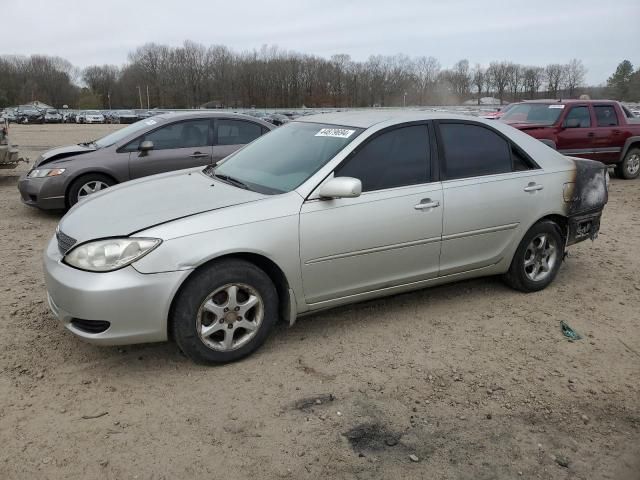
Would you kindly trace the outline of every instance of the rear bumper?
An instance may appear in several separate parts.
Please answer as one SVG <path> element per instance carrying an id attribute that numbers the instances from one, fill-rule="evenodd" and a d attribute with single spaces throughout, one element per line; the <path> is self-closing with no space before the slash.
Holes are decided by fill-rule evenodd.
<path id="1" fill-rule="evenodd" d="M 588 239 L 595 240 L 597 237 L 599 232 L 602 210 L 569 217 L 567 245 L 572 245 Z"/>

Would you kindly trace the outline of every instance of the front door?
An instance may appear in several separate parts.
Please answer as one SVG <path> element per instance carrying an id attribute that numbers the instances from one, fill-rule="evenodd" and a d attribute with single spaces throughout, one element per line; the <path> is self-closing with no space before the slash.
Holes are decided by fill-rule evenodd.
<path id="1" fill-rule="evenodd" d="M 188 168 L 207 165 L 212 162 L 211 130 L 211 122 L 208 118 L 194 120 L 180 121 L 165 125 L 148 133 L 132 142 L 125 148 L 131 152 L 129 164 L 130 175 L 132 179 L 159 173 Z M 154 144 L 152 149 L 144 152 L 138 151 L 139 145 L 144 141 L 150 141 Z"/>
<path id="2" fill-rule="evenodd" d="M 355 177 L 361 180 L 364 192 L 357 198 L 307 200 L 302 206 L 300 218 L 300 238 L 301 264 L 306 301 L 311 304 L 365 292 L 436 277 L 438 273 L 443 209 L 441 184 L 431 181 L 431 152 L 428 125 L 424 123 L 396 128 L 379 133 L 363 144 L 334 171 L 335 176 Z"/>

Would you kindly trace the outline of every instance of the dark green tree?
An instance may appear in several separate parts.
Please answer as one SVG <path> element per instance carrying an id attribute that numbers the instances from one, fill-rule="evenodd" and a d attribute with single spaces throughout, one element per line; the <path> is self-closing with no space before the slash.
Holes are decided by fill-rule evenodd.
<path id="1" fill-rule="evenodd" d="M 628 60 L 623 60 L 617 67 L 615 73 L 608 79 L 607 84 L 616 100 L 629 100 L 629 89 L 632 76 L 634 72 L 632 63 Z"/>

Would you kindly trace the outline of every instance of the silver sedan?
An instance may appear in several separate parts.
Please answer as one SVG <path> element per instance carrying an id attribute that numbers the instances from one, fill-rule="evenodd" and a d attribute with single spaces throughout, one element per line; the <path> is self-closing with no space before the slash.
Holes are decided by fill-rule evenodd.
<path id="1" fill-rule="evenodd" d="M 173 340 L 192 359 L 206 364 L 238 360 L 261 346 L 278 318 L 293 323 L 298 316 L 322 309 L 474 277 L 499 274 L 514 288 L 528 293 L 546 288 L 558 273 L 567 246 L 597 236 L 602 212 L 607 199 L 607 170 L 600 162 L 567 158 L 533 138 L 506 125 L 468 117 L 417 112 L 360 112 L 310 116 L 290 123 L 254 141 L 215 166 L 171 172 L 118 185 L 78 203 L 62 220 L 44 255 L 49 305 L 67 329 L 91 343 L 108 345 Z"/>

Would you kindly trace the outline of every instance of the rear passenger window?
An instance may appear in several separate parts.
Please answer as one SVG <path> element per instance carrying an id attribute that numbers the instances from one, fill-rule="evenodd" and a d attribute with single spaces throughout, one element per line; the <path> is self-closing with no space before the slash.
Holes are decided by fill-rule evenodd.
<path id="1" fill-rule="evenodd" d="M 607 105 L 601 106 L 594 106 L 597 122 L 597 126 L 601 127 L 612 126 L 617 126 L 618 122 L 615 110 L 613 106 Z"/>
<path id="2" fill-rule="evenodd" d="M 261 136 L 263 131 L 262 126 L 255 123 L 245 121 L 221 119 L 216 121 L 217 125 L 217 145 L 240 145 L 249 143 Z"/>
<path id="3" fill-rule="evenodd" d="M 510 147 L 509 143 L 499 135 L 488 128 L 470 124 L 440 123 L 439 129 L 442 140 L 445 160 L 445 169 L 446 179 L 455 179 L 511 172 L 512 166 Z"/>
<path id="4" fill-rule="evenodd" d="M 344 176 L 358 178 L 362 183 L 362 191 L 371 191 L 403 186 L 414 185 L 428 182 L 430 177 L 430 152 L 427 125 L 417 125 L 416 126 L 402 127 L 383 133 L 369 141 L 348 160 L 335 171 L 335 176 Z"/>

